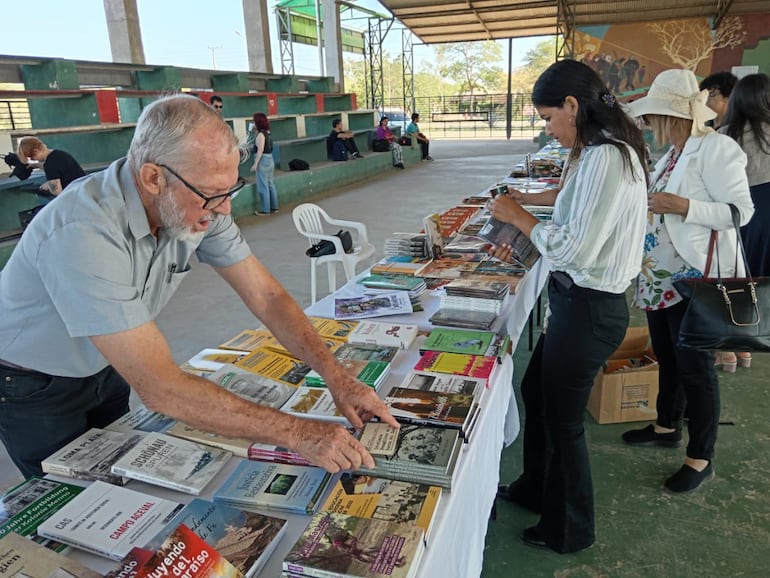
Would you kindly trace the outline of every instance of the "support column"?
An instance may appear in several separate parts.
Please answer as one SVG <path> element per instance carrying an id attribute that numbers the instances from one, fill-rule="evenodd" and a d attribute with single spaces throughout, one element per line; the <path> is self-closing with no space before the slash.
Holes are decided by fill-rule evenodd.
<path id="1" fill-rule="evenodd" d="M 103 0 L 104 10 L 107 24 L 113 62 L 117 62 L 137 64 L 145 64 L 145 60 L 137 4 L 137 0 Z"/>
<path id="2" fill-rule="evenodd" d="M 249 72 L 255 72 L 273 74 L 272 57 L 269 32 L 270 28 L 266 1 L 242 0 L 245 33 L 246 37 Z"/>
<path id="3" fill-rule="evenodd" d="M 323 30 L 322 30 L 325 53 L 324 58 L 325 65 L 324 76 L 333 77 L 338 86 L 338 92 L 344 92 L 344 84 L 340 16 L 338 6 L 336 0 L 322 0 L 322 16 Z"/>

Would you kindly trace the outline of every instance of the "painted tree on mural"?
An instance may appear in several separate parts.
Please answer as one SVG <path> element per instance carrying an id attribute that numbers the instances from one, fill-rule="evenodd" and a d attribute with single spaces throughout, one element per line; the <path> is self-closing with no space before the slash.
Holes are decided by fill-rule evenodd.
<path id="1" fill-rule="evenodd" d="M 709 56 L 716 49 L 740 46 L 747 36 L 740 17 L 731 16 L 724 19 L 715 33 L 710 28 L 706 20 L 678 20 L 652 23 L 647 25 L 649 30 L 657 37 L 660 42 L 659 50 L 671 59 L 673 63 L 685 69 L 695 71 L 699 64 Z"/>

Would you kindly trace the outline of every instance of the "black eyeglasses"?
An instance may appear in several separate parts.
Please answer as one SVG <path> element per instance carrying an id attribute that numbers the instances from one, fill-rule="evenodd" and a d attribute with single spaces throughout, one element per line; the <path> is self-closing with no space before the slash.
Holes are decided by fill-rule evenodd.
<path id="1" fill-rule="evenodd" d="M 213 104 L 214 108 L 218 109 L 222 109 L 223 107 L 224 106 L 220 105 L 215 104 L 214 106 Z"/>
<path id="2" fill-rule="evenodd" d="M 158 163 L 158 166 L 168 171 L 188 188 L 192 192 L 204 200 L 203 210 L 212 210 L 222 205 L 226 200 L 235 198 L 240 191 L 247 183 L 242 177 L 239 177 L 235 186 L 227 192 L 219 195 L 211 196 L 204 195 L 199 190 L 189 183 L 176 172 L 167 165 Z"/>

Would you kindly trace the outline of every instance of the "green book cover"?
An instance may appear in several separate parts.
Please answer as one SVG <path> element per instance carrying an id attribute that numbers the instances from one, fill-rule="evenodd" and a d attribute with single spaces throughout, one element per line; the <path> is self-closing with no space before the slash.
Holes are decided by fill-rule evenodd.
<path id="1" fill-rule="evenodd" d="M 430 333 L 424 344 L 420 347 L 420 352 L 431 351 L 436 351 L 452 353 L 460 353 L 480 355 L 485 355 L 490 345 L 495 337 L 495 333 L 488 331 L 478 331 L 444 328 L 434 328 Z"/>

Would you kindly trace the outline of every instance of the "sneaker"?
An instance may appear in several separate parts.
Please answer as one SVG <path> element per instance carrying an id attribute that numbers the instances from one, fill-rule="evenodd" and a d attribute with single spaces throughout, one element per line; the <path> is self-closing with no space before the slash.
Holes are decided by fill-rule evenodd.
<path id="1" fill-rule="evenodd" d="M 277 213 L 278 211 L 277 207 L 276 209 L 271 209 L 270 211 L 271 215 L 273 213 Z"/>
<path id="2" fill-rule="evenodd" d="M 424 160 L 429 161 L 433 161 L 434 159 L 430 156 L 426 156 Z"/>
<path id="3" fill-rule="evenodd" d="M 405 169 L 405 167 L 403 163 L 398 163 L 394 165 L 394 166 L 401 169 Z"/>
<path id="4" fill-rule="evenodd" d="M 362 159 L 365 157 L 359 153 L 355 152 L 353 153 L 352 154 L 352 158 L 355 159 Z"/>
<path id="5" fill-rule="evenodd" d="M 654 429 L 654 425 L 651 424 L 646 427 L 641 429 L 629 430 L 622 434 L 622 438 L 625 443 L 635 446 L 648 446 L 679 447 L 682 445 L 682 433 L 680 429 L 670 433 L 656 433 Z"/>
<path id="6" fill-rule="evenodd" d="M 260 211 L 255 211 L 254 213 L 255 215 L 264 216 L 268 215 L 271 213 Z"/>
<path id="7" fill-rule="evenodd" d="M 700 472 L 685 464 L 672 476 L 665 481 L 664 486 L 669 492 L 682 494 L 692 492 L 696 490 L 705 482 L 714 478 L 714 470 L 711 460 L 708 465 Z"/>

